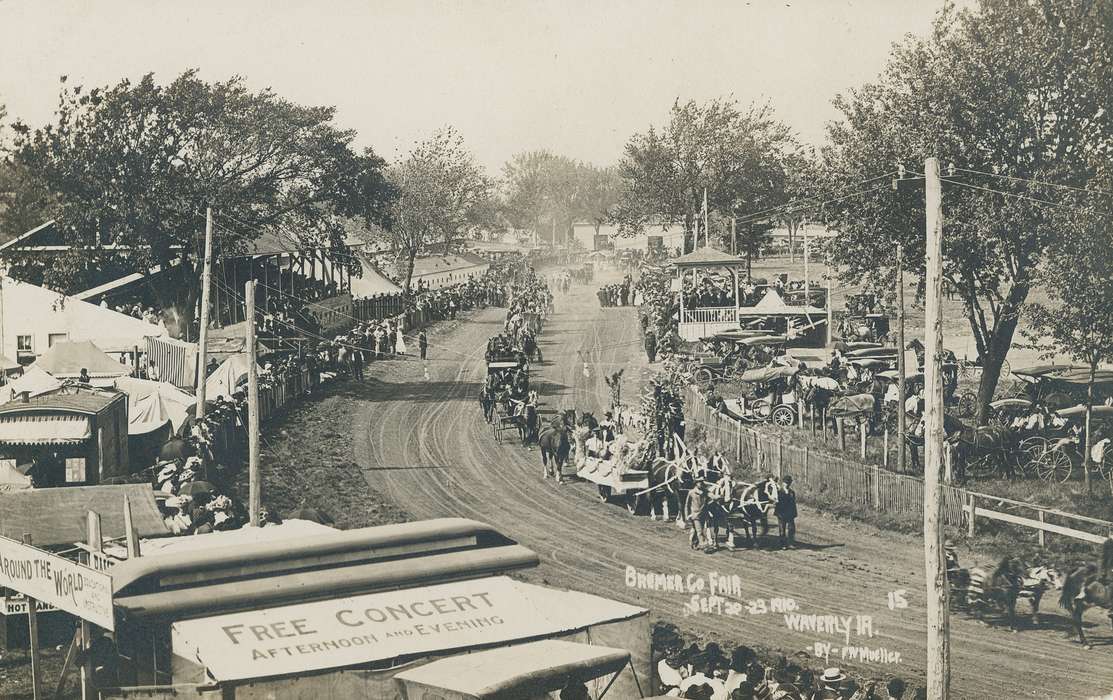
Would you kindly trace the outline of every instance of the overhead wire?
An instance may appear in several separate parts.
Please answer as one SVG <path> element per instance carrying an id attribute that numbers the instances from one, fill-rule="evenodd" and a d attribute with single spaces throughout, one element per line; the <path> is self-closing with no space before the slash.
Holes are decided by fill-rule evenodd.
<path id="1" fill-rule="evenodd" d="M 1109 196 L 1113 196 L 1113 191 L 1109 190 L 1088 188 L 1034 179 L 1035 178 L 1024 178 L 1002 174 L 952 166 L 953 170 L 991 177 L 994 177 L 1011 181 L 1029 183 L 1041 186 L 1059 188 L 1091 194 L 1097 194 Z"/>
<path id="2" fill-rule="evenodd" d="M 769 217 L 777 213 L 799 209 L 812 208 L 802 204 L 812 201 L 817 200 L 821 197 L 805 197 L 792 200 L 783 204 L 750 214 L 735 220 L 736 224 L 743 224 Z M 855 187 L 867 184 L 881 179 L 890 178 L 899 172 L 895 170 L 890 172 L 858 182 L 849 187 Z M 815 206 L 820 206 L 849 197 L 883 188 L 885 186 L 857 192 L 841 197 L 821 202 Z"/>

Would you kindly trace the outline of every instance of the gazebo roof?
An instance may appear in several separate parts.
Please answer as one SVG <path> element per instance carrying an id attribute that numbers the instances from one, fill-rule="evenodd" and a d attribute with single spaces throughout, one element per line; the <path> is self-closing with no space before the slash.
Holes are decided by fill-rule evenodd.
<path id="1" fill-rule="evenodd" d="M 677 267 L 731 267 L 745 265 L 745 259 L 710 247 L 702 247 L 692 252 L 672 260 L 671 264 Z"/>

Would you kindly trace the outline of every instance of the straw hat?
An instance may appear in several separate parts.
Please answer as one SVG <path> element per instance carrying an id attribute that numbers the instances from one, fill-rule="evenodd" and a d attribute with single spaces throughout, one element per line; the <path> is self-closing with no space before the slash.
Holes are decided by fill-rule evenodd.
<path id="1" fill-rule="evenodd" d="M 825 669 L 820 679 L 821 683 L 830 684 L 840 683 L 846 680 L 846 675 L 842 673 L 840 669 L 836 667 L 832 667 Z"/>

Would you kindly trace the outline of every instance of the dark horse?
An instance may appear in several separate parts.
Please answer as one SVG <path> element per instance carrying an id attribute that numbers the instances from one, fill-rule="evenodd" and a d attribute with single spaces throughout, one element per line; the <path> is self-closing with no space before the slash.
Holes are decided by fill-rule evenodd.
<path id="1" fill-rule="evenodd" d="M 909 422 L 905 437 L 905 441 L 910 453 L 911 467 L 914 472 L 920 470 L 919 451 L 925 445 L 926 418 L 922 416 Z M 944 414 L 943 429 L 945 442 L 956 448 L 961 439 L 966 427 L 960 420 L 948 414 Z M 956 467 L 961 470 L 962 466 Z"/>
<path id="2" fill-rule="evenodd" d="M 733 525 L 736 521 L 741 525 L 748 546 L 753 547 L 758 543 L 758 528 L 760 524 L 762 538 L 767 536 L 769 528 L 768 517 L 775 509 L 779 494 L 776 482 L 768 479 L 755 484 L 741 483 L 734 484 L 728 508 L 728 514 L 725 520 L 728 547 L 734 549 L 734 534 Z M 715 526 L 717 531 L 718 522 Z"/>
<path id="3" fill-rule="evenodd" d="M 944 403 L 950 404 L 958 385 L 957 358 L 953 350 L 941 349 L 941 358 L 943 367 Z M 924 369 L 925 365 L 926 347 L 919 339 L 914 339 L 905 345 L 905 350 L 913 350 L 916 355 L 919 367 Z"/>
<path id="4" fill-rule="evenodd" d="M 647 502 L 651 519 L 656 520 L 660 510 L 663 521 L 668 521 L 674 507 L 677 522 L 683 526 L 683 504 L 687 494 L 694 484 L 693 475 L 684 460 L 669 460 L 659 456 L 650 465 L 648 471 L 648 489 L 637 495 L 636 509 L 641 509 L 643 502 Z"/>
<path id="5" fill-rule="evenodd" d="M 563 466 L 569 455 L 571 448 L 571 443 L 569 437 L 571 430 L 569 414 L 567 411 L 563 416 L 554 416 L 551 422 L 540 431 L 538 441 L 543 467 L 543 479 L 554 475 L 554 469 L 550 467 L 550 461 L 555 470 L 555 474 L 559 483 L 563 483 Z"/>
<path id="6" fill-rule="evenodd" d="M 1082 616 L 1085 609 L 1092 606 L 1102 607 L 1109 612 L 1111 625 L 1113 625 L 1113 538 L 1107 538 L 1103 545 L 1102 563 L 1100 568 L 1092 564 L 1079 568 L 1068 576 L 1064 584 L 1060 598 L 1060 605 L 1071 613 L 1072 622 L 1082 644 L 1088 649 L 1092 648 L 1084 634 L 1082 626 Z"/>

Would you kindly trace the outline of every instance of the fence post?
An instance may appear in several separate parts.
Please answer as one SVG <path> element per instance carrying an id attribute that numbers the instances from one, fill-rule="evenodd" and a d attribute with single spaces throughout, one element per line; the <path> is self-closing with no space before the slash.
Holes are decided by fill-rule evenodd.
<path id="1" fill-rule="evenodd" d="M 827 416 L 827 410 L 825 406 L 821 412 L 821 417 L 820 428 L 824 443 L 826 443 L 828 438 L 826 430 Z"/>
<path id="2" fill-rule="evenodd" d="M 778 478 L 782 476 L 783 470 L 783 443 L 780 439 L 777 442 L 777 453 L 776 474 Z"/>
<path id="3" fill-rule="evenodd" d="M 868 426 L 865 422 L 859 424 L 860 442 L 860 458 L 862 462 L 866 462 L 867 448 L 867 436 Z"/>
<path id="4" fill-rule="evenodd" d="M 804 407 L 805 405 L 803 399 L 797 399 L 798 428 L 802 430 L 804 427 Z"/>
<path id="5" fill-rule="evenodd" d="M 872 472 L 873 476 L 872 481 L 872 497 L 874 509 L 876 512 L 880 513 L 881 507 L 881 492 L 880 487 L 881 467 L 874 463 Z"/>
<path id="6" fill-rule="evenodd" d="M 967 493 L 968 499 L 968 531 L 967 533 L 969 538 L 973 538 L 975 534 L 976 500 L 976 496 L 972 493 Z"/>
<path id="7" fill-rule="evenodd" d="M 836 419 L 836 424 L 839 440 L 839 446 L 841 451 L 845 451 L 846 447 L 845 432 L 845 422 L 843 418 Z"/>
<path id="8" fill-rule="evenodd" d="M 945 441 L 943 442 L 944 463 L 944 479 L 945 483 L 949 484 L 953 483 L 953 450 L 951 444 Z"/>
<path id="9" fill-rule="evenodd" d="M 813 437 L 815 434 L 816 412 L 816 407 L 814 401 L 809 408 L 809 418 L 810 432 Z"/>
<path id="10" fill-rule="evenodd" d="M 889 466 L 889 431 L 887 426 L 885 426 L 883 434 L 883 456 L 882 463 L 887 469 Z"/>
<path id="11" fill-rule="evenodd" d="M 1045 547 L 1046 543 L 1045 538 L 1046 532 L 1041 528 L 1038 532 L 1038 543 L 1041 549 Z M 1039 509 L 1038 514 L 1038 518 L 1041 523 L 1045 523 L 1045 511 Z"/>
<path id="12" fill-rule="evenodd" d="M 810 448 L 807 446 L 804 447 L 803 464 L 804 480 L 807 481 L 808 477 L 810 457 Z"/>

